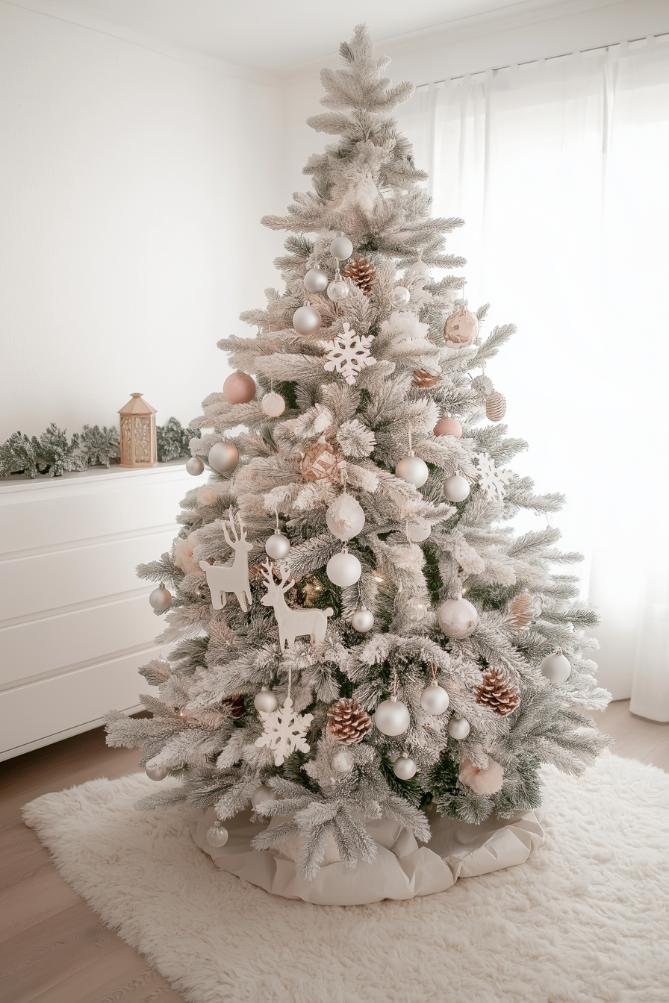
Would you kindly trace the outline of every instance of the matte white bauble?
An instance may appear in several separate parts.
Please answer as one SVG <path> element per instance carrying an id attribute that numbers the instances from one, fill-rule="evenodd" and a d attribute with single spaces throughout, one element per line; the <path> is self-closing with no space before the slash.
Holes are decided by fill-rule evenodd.
<path id="1" fill-rule="evenodd" d="M 347 236 L 338 236 L 331 241 L 329 249 L 332 256 L 341 261 L 349 258 L 353 251 L 353 245 Z"/>
<path id="2" fill-rule="evenodd" d="M 282 560 L 286 558 L 290 550 L 290 540 L 283 534 L 277 532 L 268 538 L 265 544 L 265 550 L 268 556 L 273 560 Z"/>
<path id="3" fill-rule="evenodd" d="M 163 766 L 147 764 L 145 771 L 148 778 L 154 781 L 161 781 L 166 778 L 169 772 L 167 768 Z"/>
<path id="4" fill-rule="evenodd" d="M 444 495 L 447 500 L 453 502 L 460 502 L 465 500 L 470 494 L 470 487 L 468 481 L 461 475 L 457 474 L 447 478 L 444 483 L 443 490 Z"/>
<path id="5" fill-rule="evenodd" d="M 149 603 L 155 612 L 160 613 L 167 611 L 172 606 L 172 595 L 162 582 L 161 584 L 152 591 L 149 596 Z"/>
<path id="6" fill-rule="evenodd" d="M 393 289 L 391 296 L 392 304 L 397 307 L 406 306 L 410 300 L 410 292 L 406 287 L 399 285 Z"/>
<path id="7" fill-rule="evenodd" d="M 232 442 L 226 441 L 222 441 L 214 444 L 210 449 L 208 455 L 208 464 L 214 471 L 220 474 L 225 474 L 230 473 L 235 470 L 239 462 L 239 453 L 237 448 Z"/>
<path id="8" fill-rule="evenodd" d="M 338 773 L 345 774 L 350 772 L 354 765 L 354 757 L 348 750 L 338 750 L 333 756 L 331 761 L 333 769 Z"/>
<path id="9" fill-rule="evenodd" d="M 303 282 L 305 290 L 310 293 L 321 293 L 327 288 L 328 282 L 328 275 L 319 268 L 311 268 L 305 274 Z"/>
<path id="10" fill-rule="evenodd" d="M 199 476 L 204 470 L 204 464 L 202 460 L 199 456 L 191 456 L 186 463 L 186 469 L 189 474 L 193 476 Z"/>
<path id="11" fill-rule="evenodd" d="M 408 730 L 410 723 L 410 715 L 407 706 L 401 701 L 391 698 L 380 703 L 376 709 L 374 716 L 374 722 L 378 730 L 386 736 L 394 737 L 404 733 Z"/>
<path id="12" fill-rule="evenodd" d="M 434 681 L 422 691 L 420 700 L 421 706 L 426 713 L 433 716 L 441 715 L 446 711 L 449 705 L 449 696 L 447 691 L 435 681 Z"/>
<path id="13" fill-rule="evenodd" d="M 347 493 L 341 493 L 328 507 L 326 514 L 326 522 L 331 534 L 341 541 L 345 542 L 360 534 L 365 524 L 365 517 L 363 509 L 357 499 Z"/>
<path id="14" fill-rule="evenodd" d="M 410 542 L 419 543 L 426 541 L 430 537 L 432 528 L 429 523 L 423 520 L 408 523 L 406 529 L 406 535 Z"/>
<path id="15" fill-rule="evenodd" d="M 407 781 L 413 778 L 417 772 L 417 765 L 413 759 L 407 755 L 401 755 L 396 761 L 393 766 L 393 773 L 401 780 Z"/>
<path id="16" fill-rule="evenodd" d="M 340 302 L 347 298 L 350 292 L 348 283 L 339 277 L 330 282 L 327 289 L 327 295 L 330 300 L 335 303 Z"/>
<path id="17" fill-rule="evenodd" d="M 306 335 L 317 329 L 320 323 L 320 316 L 310 305 L 305 305 L 298 308 L 293 315 L 292 322 L 294 328 L 298 333 Z"/>
<path id="18" fill-rule="evenodd" d="M 455 716 L 449 721 L 448 728 L 448 735 L 459 742 L 467 738 L 471 729 L 469 722 L 464 718 Z"/>
<path id="19" fill-rule="evenodd" d="M 427 465 L 421 458 L 414 456 L 406 456 L 400 460 L 395 469 L 395 475 L 416 487 L 422 487 L 427 480 L 429 475 L 429 469 Z"/>
<path id="20" fill-rule="evenodd" d="M 278 701 L 276 695 L 270 690 L 266 688 L 262 688 L 260 692 L 254 697 L 254 706 L 257 711 L 265 713 L 272 713 L 278 707 Z"/>
<path id="21" fill-rule="evenodd" d="M 333 555 L 327 563 L 326 568 L 326 573 L 330 581 L 334 584 L 342 588 L 351 586 L 357 583 L 361 577 L 362 569 L 360 562 L 356 556 L 344 552 Z"/>
<path id="22" fill-rule="evenodd" d="M 251 799 L 252 807 L 257 808 L 263 804 L 276 800 L 276 794 L 273 789 L 263 784 L 252 794 Z"/>
<path id="23" fill-rule="evenodd" d="M 461 597 L 447 599 L 441 603 L 437 609 L 437 617 L 441 630 L 448 636 L 455 639 L 464 639 L 473 633 L 479 622 L 478 613 L 475 606 L 467 600 Z"/>
<path id="24" fill-rule="evenodd" d="M 355 630 L 360 633 L 366 633 L 371 630 L 374 624 L 374 617 L 371 611 L 363 607 L 355 611 L 350 622 Z"/>
<path id="25" fill-rule="evenodd" d="M 273 391 L 264 395 L 261 401 L 261 408 L 264 414 L 272 418 L 278 418 L 285 411 L 286 403 L 283 397 L 278 393 Z"/>
<path id="26" fill-rule="evenodd" d="M 561 652 L 557 652 L 545 657 L 541 663 L 541 672 L 549 681 L 553 686 L 558 686 L 567 681 L 571 673 L 571 666 L 567 658 Z"/>
<path id="27" fill-rule="evenodd" d="M 217 848 L 221 848 L 227 844 L 229 837 L 228 830 L 218 822 L 208 828 L 206 832 L 206 839 L 210 846 Z"/>

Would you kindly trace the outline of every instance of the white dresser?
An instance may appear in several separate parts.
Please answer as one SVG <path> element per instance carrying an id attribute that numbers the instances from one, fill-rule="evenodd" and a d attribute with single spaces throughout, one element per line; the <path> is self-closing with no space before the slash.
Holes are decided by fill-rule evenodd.
<path id="1" fill-rule="evenodd" d="M 135 576 L 136 564 L 157 558 L 169 548 L 178 528 L 175 521 L 181 497 L 198 482 L 185 472 L 183 460 L 143 470 L 99 469 L 54 479 L 0 481 L 0 761 L 97 726 L 108 709 L 136 709 L 139 693 L 150 690 L 137 670 L 140 665 L 161 652 L 154 639 L 165 623 L 152 612 L 147 597 L 152 587 Z"/>

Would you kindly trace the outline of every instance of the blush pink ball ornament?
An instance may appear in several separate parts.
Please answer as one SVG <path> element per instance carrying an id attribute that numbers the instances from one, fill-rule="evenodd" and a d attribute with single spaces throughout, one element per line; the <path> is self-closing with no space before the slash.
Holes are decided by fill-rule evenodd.
<path id="1" fill-rule="evenodd" d="M 278 393 L 271 391 L 263 396 L 261 403 L 261 408 L 264 414 L 271 418 L 278 418 L 285 411 L 286 403 L 283 397 Z"/>
<path id="2" fill-rule="evenodd" d="M 191 456 L 186 463 L 186 469 L 189 474 L 193 476 L 199 476 L 204 470 L 204 464 L 202 460 L 199 456 Z"/>
<path id="3" fill-rule="evenodd" d="M 436 436 L 451 436 L 457 438 L 461 438 L 463 433 L 462 424 L 456 419 L 449 415 L 445 415 L 439 419 L 434 428 L 433 434 Z"/>
<path id="4" fill-rule="evenodd" d="M 223 385 L 223 395 L 226 402 L 230 404 L 234 404 L 247 403 L 254 399 L 256 394 L 256 384 L 252 377 L 245 373 L 238 370 L 227 377 Z"/>
<path id="5" fill-rule="evenodd" d="M 447 636 L 456 639 L 463 639 L 471 635 L 478 625 L 479 619 L 475 605 L 462 597 L 458 598 L 450 598 L 442 602 L 437 609 L 437 616 L 440 628 Z"/>
<path id="6" fill-rule="evenodd" d="M 460 766 L 459 779 L 462 784 L 478 794 L 487 795 L 498 793 L 503 784 L 504 774 L 503 766 L 489 758 L 487 768 L 476 767 L 469 759 L 462 759 Z"/>

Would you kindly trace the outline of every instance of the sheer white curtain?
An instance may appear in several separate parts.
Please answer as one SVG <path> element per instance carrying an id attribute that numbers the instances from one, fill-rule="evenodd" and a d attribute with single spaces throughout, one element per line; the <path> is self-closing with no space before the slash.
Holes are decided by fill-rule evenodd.
<path id="1" fill-rule="evenodd" d="M 436 214 L 462 216 L 467 224 L 451 241 L 451 250 L 467 256 L 467 293 L 470 303 L 492 302 L 492 323 L 516 321 L 519 331 L 489 372 L 507 398 L 510 432 L 530 439 L 530 451 L 518 462 L 542 489 L 562 489 L 569 499 L 565 513 L 555 518 L 569 547 L 586 553 L 584 594 L 600 611 L 600 679 L 618 697 L 632 696 L 631 710 L 658 721 L 669 721 L 669 516 L 665 502 L 669 482 L 665 431 L 669 418 L 669 46 L 664 39 L 649 40 L 430 85 L 417 92 L 400 124 L 414 141 L 417 163 L 429 170 Z"/>

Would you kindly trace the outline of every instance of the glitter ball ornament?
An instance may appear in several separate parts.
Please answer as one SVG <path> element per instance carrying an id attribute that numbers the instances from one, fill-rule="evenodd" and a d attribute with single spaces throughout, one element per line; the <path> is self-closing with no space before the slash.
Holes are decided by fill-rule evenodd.
<path id="1" fill-rule="evenodd" d="M 341 261 L 349 258 L 353 251 L 353 246 L 348 237 L 342 235 L 337 237 L 336 237 L 331 241 L 329 249 L 332 256 Z"/>
<path id="2" fill-rule="evenodd" d="M 259 808 L 261 805 L 266 804 L 275 800 L 277 796 L 273 789 L 263 784 L 251 795 L 251 801 L 253 808 Z"/>
<path id="3" fill-rule="evenodd" d="M 261 403 L 261 408 L 264 414 L 272 418 L 278 418 L 285 411 L 286 403 L 283 397 L 278 393 L 271 391 L 263 396 Z"/>
<path id="4" fill-rule="evenodd" d="M 494 391 L 485 398 L 485 409 L 487 418 L 494 422 L 502 421 L 506 413 L 506 399 L 499 391 Z"/>
<path id="5" fill-rule="evenodd" d="M 453 716 L 448 724 L 448 735 L 457 741 L 461 741 L 467 738 L 471 731 L 471 727 L 468 721 L 464 718 L 456 716 Z"/>
<path id="6" fill-rule="evenodd" d="M 341 455 L 335 447 L 325 440 L 319 440 L 307 449 L 303 458 L 301 467 L 302 475 L 306 481 L 313 481 L 325 479 L 335 484 L 339 479 L 339 463 L 341 459 Z"/>
<path id="7" fill-rule="evenodd" d="M 327 288 L 328 282 L 328 275 L 319 268 L 314 267 L 308 270 L 305 274 L 303 282 L 305 290 L 309 293 L 321 293 Z"/>
<path id="8" fill-rule="evenodd" d="M 332 757 L 331 764 L 336 773 L 344 774 L 349 773 L 353 767 L 354 763 L 354 759 L 351 753 L 347 750 L 338 750 Z"/>
<path id="9" fill-rule="evenodd" d="M 326 511 L 326 522 L 331 534 L 344 543 L 361 533 L 365 523 L 365 517 L 363 509 L 357 500 L 347 493 L 341 493 L 328 507 Z"/>
<path id="10" fill-rule="evenodd" d="M 528 592 L 524 591 L 514 597 L 509 605 L 510 621 L 513 626 L 519 629 L 523 629 L 530 625 L 534 618 L 534 601 L 532 597 Z"/>
<path id="11" fill-rule="evenodd" d="M 543 675 L 553 686 L 558 686 L 567 681 L 571 673 L 571 666 L 567 658 L 559 651 L 545 657 L 541 663 L 540 668 Z"/>
<path id="12" fill-rule="evenodd" d="M 265 550 L 268 556 L 273 560 L 282 560 L 286 558 L 290 550 L 290 541 L 284 534 L 277 532 L 268 538 L 265 544 Z"/>
<path id="13" fill-rule="evenodd" d="M 238 370 L 227 377 L 223 385 L 223 395 L 226 402 L 230 404 L 234 404 L 247 403 L 254 399 L 256 394 L 256 384 L 252 377 L 245 373 Z"/>
<path id="14" fill-rule="evenodd" d="M 470 495 L 470 487 L 468 482 L 462 475 L 456 474 L 446 479 L 443 486 L 443 492 L 444 496 L 448 501 L 455 502 L 462 502 Z"/>
<path id="15" fill-rule="evenodd" d="M 402 780 L 407 781 L 411 779 L 416 775 L 418 767 L 415 761 L 406 754 L 404 754 L 397 759 L 393 765 L 393 771 L 396 777 Z"/>
<path id="16" fill-rule="evenodd" d="M 225 440 L 215 443 L 210 449 L 208 455 L 208 464 L 214 471 L 220 474 L 228 474 L 235 470 L 239 462 L 239 453 L 237 448 L 234 443 Z"/>
<path id="17" fill-rule="evenodd" d="M 351 621 L 352 626 L 358 633 L 366 633 L 371 630 L 374 624 L 374 617 L 371 611 L 366 608 L 362 607 L 354 612 Z"/>
<path id="18" fill-rule="evenodd" d="M 391 299 L 393 306 L 398 307 L 406 306 L 410 300 L 410 292 L 405 286 L 399 285 L 392 290 Z"/>
<path id="19" fill-rule="evenodd" d="M 478 318 L 473 312 L 465 308 L 459 308 L 446 319 L 444 327 L 444 336 L 446 343 L 449 347 L 460 347 L 472 344 L 478 335 Z"/>
<path id="20" fill-rule="evenodd" d="M 206 832 L 206 840 L 209 845 L 216 848 L 221 848 L 227 844 L 229 837 L 228 830 L 220 823 L 216 823 L 209 827 Z"/>
<path id="21" fill-rule="evenodd" d="M 151 606 L 156 613 L 162 613 L 168 610 L 172 604 L 172 595 L 162 582 L 160 585 L 151 592 L 149 596 L 149 602 Z"/>
<path id="22" fill-rule="evenodd" d="M 341 552 L 331 557 L 326 566 L 326 572 L 327 576 L 332 583 L 342 588 L 351 586 L 357 583 L 361 577 L 362 569 L 360 562 L 356 556 L 346 552 Z"/>
<path id="23" fill-rule="evenodd" d="M 167 777 L 169 771 L 166 767 L 159 765 L 146 764 L 145 771 L 148 778 L 154 781 L 161 781 Z"/>
<path id="24" fill-rule="evenodd" d="M 336 303 L 342 301 L 348 297 L 350 291 L 347 282 L 341 278 L 336 278 L 327 286 L 327 296 L 331 301 Z"/>
<path id="25" fill-rule="evenodd" d="M 263 687 L 259 693 L 258 692 L 254 698 L 254 704 L 255 708 L 258 712 L 271 713 L 278 707 L 278 701 L 276 696 L 272 691 L 265 687 Z"/>
<path id="26" fill-rule="evenodd" d="M 449 705 L 449 696 L 447 691 L 435 681 L 434 681 L 422 691 L 420 699 L 421 706 L 426 713 L 433 716 L 441 715 L 446 711 Z"/>
<path id="27" fill-rule="evenodd" d="M 451 436 L 457 438 L 461 438 L 463 434 L 462 424 L 457 419 L 445 414 L 437 423 L 434 428 L 433 433 L 436 436 Z"/>
<path id="28" fill-rule="evenodd" d="M 410 723 L 410 715 L 407 706 L 401 701 L 391 698 L 380 703 L 376 709 L 374 716 L 374 724 L 381 733 L 390 737 L 394 737 L 404 733 L 408 730 Z"/>
<path id="29" fill-rule="evenodd" d="M 369 733 L 372 727 L 372 722 L 368 713 L 353 698 L 341 698 L 328 708 L 326 731 L 329 736 L 345 744 L 351 745 L 360 743 Z"/>
<path id="30" fill-rule="evenodd" d="M 442 602 L 437 609 L 437 617 L 441 630 L 448 636 L 454 639 L 463 639 L 471 635 L 478 625 L 479 620 L 478 613 L 475 606 L 463 597 L 450 598 Z"/>
<path id="31" fill-rule="evenodd" d="M 430 389 L 437 385 L 441 379 L 441 375 L 425 369 L 418 369 L 413 372 L 412 385 L 419 389 Z"/>
<path id="32" fill-rule="evenodd" d="M 293 328 L 299 333 L 305 335 L 309 334 L 316 330 L 320 323 L 320 315 L 309 305 L 307 304 L 300 307 L 294 312 L 292 320 Z"/>
<path id="33" fill-rule="evenodd" d="M 420 458 L 413 455 L 409 455 L 400 460 L 395 469 L 395 475 L 405 481 L 412 484 L 418 488 L 424 485 L 428 478 L 429 474 L 429 469 L 426 463 Z"/>
<path id="34" fill-rule="evenodd" d="M 368 257 L 359 257 L 349 262 L 343 273 L 345 277 L 349 279 L 359 288 L 365 293 L 370 293 L 376 273 L 374 265 Z"/>
<path id="35" fill-rule="evenodd" d="M 479 704 L 489 706 L 496 713 L 501 716 L 505 716 L 513 712 L 518 706 L 520 702 L 520 694 L 508 680 L 505 673 L 501 669 L 491 668 L 484 673 L 482 681 L 476 691 L 476 700 Z"/>
<path id="36" fill-rule="evenodd" d="M 204 470 L 204 464 L 202 460 L 199 456 L 191 456 L 186 463 L 186 469 L 189 474 L 193 476 L 199 476 Z"/>

